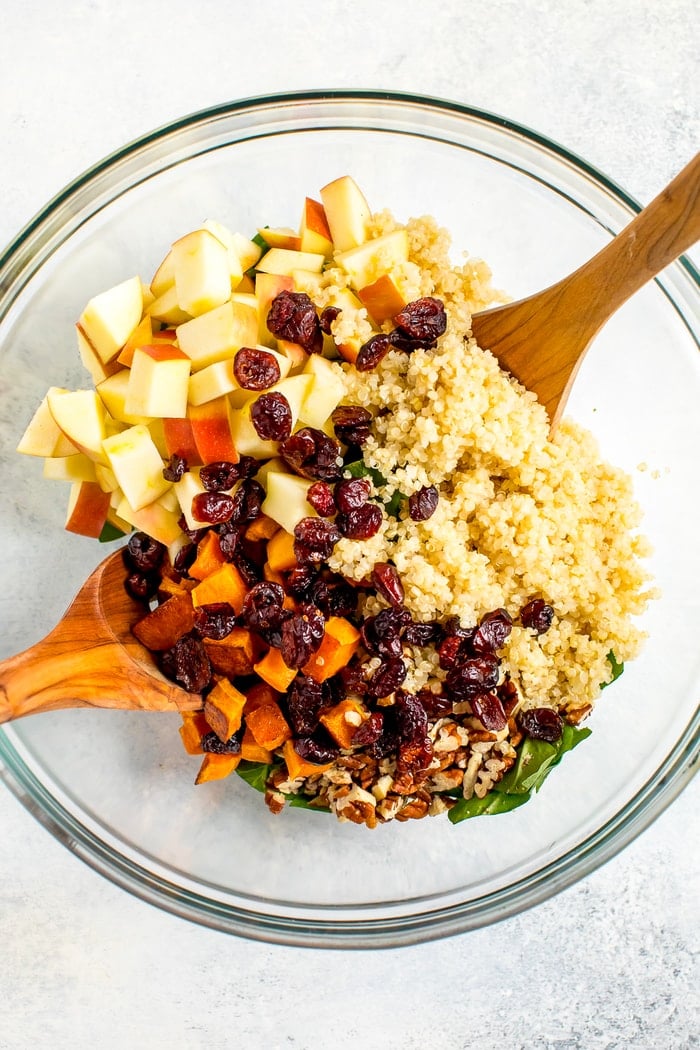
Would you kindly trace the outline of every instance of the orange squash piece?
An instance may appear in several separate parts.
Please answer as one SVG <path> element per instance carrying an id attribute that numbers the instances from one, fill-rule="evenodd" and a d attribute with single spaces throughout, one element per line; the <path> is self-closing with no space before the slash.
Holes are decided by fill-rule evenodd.
<path id="1" fill-rule="evenodd" d="M 245 532 L 245 538 L 251 541 L 269 540 L 279 531 L 280 527 L 278 523 L 264 514 L 260 514 L 257 518 L 252 521 Z"/>
<path id="2" fill-rule="evenodd" d="M 204 639 L 204 646 L 214 671 L 229 678 L 242 677 L 253 673 L 254 665 L 260 654 L 263 645 L 251 632 L 244 628 L 236 627 L 222 640 Z"/>
<path id="3" fill-rule="evenodd" d="M 357 729 L 369 716 L 367 711 L 360 702 L 350 698 L 346 698 L 320 716 L 320 721 L 341 749 L 348 749 L 352 747 L 352 739 Z"/>
<path id="4" fill-rule="evenodd" d="M 246 728 L 241 743 L 241 758 L 248 761 L 270 764 L 274 757 L 271 751 L 257 744 L 253 735 L 247 726 Z"/>
<path id="5" fill-rule="evenodd" d="M 289 688 L 297 673 L 296 669 L 287 667 L 278 649 L 271 647 L 266 655 L 254 665 L 254 669 L 261 679 L 282 694 Z"/>
<path id="6" fill-rule="evenodd" d="M 191 755 L 202 754 L 201 740 L 210 730 L 210 726 L 202 710 L 193 712 L 181 712 L 182 724 L 179 730 L 186 752 Z"/>
<path id="7" fill-rule="evenodd" d="M 272 571 L 283 572 L 290 571 L 298 566 L 294 551 L 294 536 L 283 529 L 279 529 L 267 543 L 267 561 Z"/>
<path id="8" fill-rule="evenodd" d="M 247 592 L 246 586 L 237 568 L 231 563 L 226 562 L 219 568 L 202 580 L 192 591 L 192 599 L 195 606 L 224 602 L 228 602 L 239 616 L 242 611 L 243 602 Z"/>
<path id="9" fill-rule="evenodd" d="M 206 698 L 204 706 L 204 715 L 210 727 L 223 742 L 227 741 L 241 727 L 243 710 L 247 697 L 242 693 L 226 678 L 217 678 L 215 685 Z"/>
<path id="10" fill-rule="evenodd" d="M 180 594 L 175 594 L 150 612 L 132 628 L 132 632 L 139 641 L 151 651 L 170 649 L 184 635 L 194 628 L 194 611 L 190 594 L 185 592 Z"/>
<path id="11" fill-rule="evenodd" d="M 272 752 L 292 736 L 292 731 L 285 719 L 278 704 L 275 702 L 263 704 L 246 714 L 246 724 L 256 743 Z"/>
<path id="12" fill-rule="evenodd" d="M 235 755 L 225 755 L 210 753 L 205 753 L 200 769 L 195 781 L 196 785 L 224 778 L 231 774 L 236 768 L 241 761 L 241 757 L 240 753 Z"/>
<path id="13" fill-rule="evenodd" d="M 246 696 L 246 704 L 244 710 L 244 718 L 252 711 L 264 704 L 276 703 L 282 695 L 265 682 L 258 682 L 249 689 Z"/>
<path id="14" fill-rule="evenodd" d="M 360 641 L 360 632 L 346 619 L 342 617 L 330 617 L 326 623 L 324 637 L 320 647 L 303 667 L 303 673 L 318 682 L 322 682 L 331 677 L 349 662 L 357 649 Z"/>
<path id="15" fill-rule="evenodd" d="M 212 530 L 207 532 L 200 542 L 197 547 L 197 557 L 188 571 L 190 576 L 197 580 L 201 581 L 223 566 L 226 560 L 221 550 L 218 534 Z"/>
<path id="16" fill-rule="evenodd" d="M 289 738 L 285 743 L 282 750 L 282 756 L 286 765 L 289 779 L 294 780 L 301 777 L 308 777 L 316 775 L 325 771 L 331 767 L 333 763 L 323 764 L 316 764 L 310 762 L 298 755 L 293 746 L 293 741 Z"/>
<path id="17" fill-rule="evenodd" d="M 266 581 L 277 583 L 284 588 L 285 586 L 285 578 L 282 573 L 270 567 L 269 562 L 265 562 L 263 566 L 263 576 Z"/>
<path id="18" fill-rule="evenodd" d="M 363 305 L 376 323 L 380 325 L 387 320 L 391 320 L 394 316 L 402 311 L 406 305 L 406 300 L 394 282 L 393 278 L 387 274 L 383 274 L 373 283 L 359 290 L 357 294 Z"/>

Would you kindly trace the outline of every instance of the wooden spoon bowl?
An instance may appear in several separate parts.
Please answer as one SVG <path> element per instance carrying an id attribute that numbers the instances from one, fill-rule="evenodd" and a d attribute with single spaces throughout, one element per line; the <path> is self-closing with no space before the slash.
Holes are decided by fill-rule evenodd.
<path id="1" fill-rule="evenodd" d="M 17 655 L 0 662 L 0 723 L 32 714 L 62 708 L 89 707 L 153 711 L 183 711 L 200 709 L 203 701 L 199 695 L 186 692 L 162 675 L 150 654 L 131 633 L 132 625 L 144 615 L 144 607 L 129 596 L 124 587 L 125 571 L 121 551 L 117 551 L 103 561 L 84 584 L 62 619 L 46 638 Z"/>

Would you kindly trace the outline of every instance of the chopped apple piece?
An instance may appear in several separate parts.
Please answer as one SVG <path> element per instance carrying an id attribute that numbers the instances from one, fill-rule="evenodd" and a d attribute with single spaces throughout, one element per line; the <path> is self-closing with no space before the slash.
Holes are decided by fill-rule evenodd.
<path id="1" fill-rule="evenodd" d="M 222 396 L 198 406 L 189 405 L 187 411 L 192 427 L 192 432 L 201 462 L 205 464 L 223 461 L 238 462 L 239 454 L 232 433 L 232 410 L 227 398 Z"/>
<path id="2" fill-rule="evenodd" d="M 178 304 L 185 313 L 195 317 L 214 309 L 227 301 L 231 291 L 228 254 L 227 249 L 217 237 L 207 229 L 200 229 L 186 235 L 174 243 L 171 250 Z"/>
<path id="3" fill-rule="evenodd" d="M 173 487 L 188 527 L 193 530 L 206 526 L 208 524 L 195 518 L 192 512 L 192 502 L 195 496 L 205 492 L 206 490 L 199 477 L 199 470 L 195 469 L 185 473 L 180 481 L 176 482 Z"/>
<path id="4" fill-rule="evenodd" d="M 334 247 L 330 230 L 323 205 L 306 196 L 300 226 L 300 249 L 305 252 L 319 253 L 328 258 L 332 256 Z"/>
<path id="5" fill-rule="evenodd" d="M 82 330 L 101 360 L 106 364 L 115 358 L 141 319 L 143 310 L 143 299 L 141 282 L 138 277 L 133 277 L 91 298 L 80 316 L 79 321 Z"/>
<path id="6" fill-rule="evenodd" d="M 165 448 L 167 455 L 165 459 L 175 455 L 183 457 L 190 466 L 202 463 L 195 441 L 190 418 L 178 419 L 164 418 L 162 422 Z"/>
<path id="7" fill-rule="evenodd" d="M 336 253 L 335 261 L 349 276 L 355 289 L 363 288 L 374 283 L 378 278 L 400 266 L 408 260 L 408 237 L 406 229 L 398 229 L 347 251 Z"/>
<path id="8" fill-rule="evenodd" d="M 99 538 L 105 523 L 110 504 L 110 495 L 102 490 L 95 481 L 76 481 L 72 484 L 69 499 L 65 527 L 67 531 L 92 538 Z"/>
<path id="9" fill-rule="evenodd" d="M 100 357 L 81 328 L 80 324 L 76 324 L 76 333 L 79 353 L 82 364 L 90 374 L 92 380 L 95 385 L 111 375 L 121 367 L 118 358 L 106 363 Z"/>
<path id="10" fill-rule="evenodd" d="M 163 477 L 163 461 L 148 429 L 145 425 L 136 425 L 120 433 L 105 439 L 103 443 L 104 452 L 124 494 L 132 509 L 136 511 L 153 502 L 169 488 L 171 483 Z"/>
<path id="11" fill-rule="evenodd" d="M 244 272 L 252 268 L 258 261 L 262 253 L 261 247 L 248 238 L 235 231 L 232 235 L 232 244 L 240 260 L 242 268 Z"/>
<path id="12" fill-rule="evenodd" d="M 130 372 L 125 408 L 129 414 L 156 417 L 183 418 L 186 414 L 191 361 L 183 351 L 172 344 L 162 344 L 136 348 Z"/>
<path id="13" fill-rule="evenodd" d="M 128 500 L 124 497 L 117 506 L 116 513 L 121 519 L 138 530 L 144 532 L 155 540 L 168 546 L 174 542 L 183 534 L 178 522 L 181 514 L 180 506 L 175 498 L 176 510 L 172 510 L 165 506 L 161 500 L 156 500 L 136 510 L 131 505 Z"/>
<path id="14" fill-rule="evenodd" d="M 106 436 L 106 420 L 104 404 L 95 390 L 61 391 L 53 387 L 47 395 L 48 405 L 54 419 L 62 432 L 75 447 L 90 458 L 100 462 L 105 462 L 102 444 Z"/>
<path id="15" fill-rule="evenodd" d="M 147 425 L 153 441 L 162 459 L 167 460 L 170 456 L 165 439 L 164 421 L 162 417 L 157 417 L 148 421 Z"/>
<path id="16" fill-rule="evenodd" d="M 295 526 L 305 517 L 317 516 L 307 499 L 307 494 L 312 482 L 288 473 L 270 471 L 266 478 L 266 497 L 262 505 L 262 512 L 275 521 L 288 533 L 293 533 Z"/>
<path id="17" fill-rule="evenodd" d="M 216 362 L 202 369 L 190 376 L 188 392 L 188 401 L 190 405 L 198 406 L 239 389 L 239 385 L 233 373 L 233 359 Z"/>
<path id="18" fill-rule="evenodd" d="M 128 413 L 126 406 L 130 377 L 130 369 L 123 368 L 97 385 L 97 391 L 107 411 L 113 419 L 130 425 L 134 425 L 148 422 L 148 416 L 144 413 Z"/>
<path id="19" fill-rule="evenodd" d="M 265 242 L 269 248 L 278 248 L 299 251 L 301 247 L 300 236 L 296 231 L 288 227 L 282 227 L 274 228 L 268 227 L 258 228 L 258 234 Z"/>
<path id="20" fill-rule="evenodd" d="M 258 342 L 258 314 L 252 307 L 245 303 L 230 301 L 177 327 L 178 342 L 181 349 L 192 360 L 192 371 L 195 372 L 218 361 L 233 357 L 236 351 L 245 345 L 250 346 Z"/>
<path id="21" fill-rule="evenodd" d="M 114 493 L 121 490 L 115 475 L 111 468 L 102 464 L 96 463 L 94 467 L 95 478 L 104 492 Z"/>
<path id="22" fill-rule="evenodd" d="M 367 238 L 369 221 L 371 214 L 369 206 L 361 190 L 350 176 L 344 176 L 333 181 L 322 188 L 320 193 L 333 243 L 336 251 L 343 251 L 362 245 Z"/>
<path id="23" fill-rule="evenodd" d="M 279 442 L 260 438 L 251 420 L 251 407 L 261 394 L 255 394 L 240 408 L 233 413 L 232 427 L 233 439 L 239 455 L 249 455 L 259 459 L 266 459 L 276 455 Z M 285 396 L 289 404 L 292 418 L 292 430 L 296 424 L 304 398 L 310 389 L 313 380 L 311 376 L 299 375 L 285 378 L 263 393 L 277 392 Z"/>
<path id="24" fill-rule="evenodd" d="M 147 308 L 147 313 L 151 318 L 169 325 L 181 325 L 190 319 L 190 315 L 180 307 L 176 288 L 173 284 Z"/>
<path id="25" fill-rule="evenodd" d="M 358 297 L 376 324 L 380 325 L 385 321 L 392 319 L 405 308 L 407 300 L 390 274 L 384 274 L 371 284 L 358 289 Z"/>
<path id="26" fill-rule="evenodd" d="M 345 393 L 345 384 L 340 366 L 316 354 L 311 354 L 308 358 L 304 368 L 304 374 L 310 375 L 313 381 L 303 401 L 299 416 L 300 421 L 312 427 L 321 428 L 342 399 Z"/>
<path id="27" fill-rule="evenodd" d="M 230 286 L 232 290 L 238 287 L 243 277 L 244 268 L 239 255 L 235 236 L 221 223 L 215 220 L 208 219 L 203 223 L 203 228 L 211 233 L 226 247 L 227 253 Z"/>
<path id="28" fill-rule="evenodd" d="M 257 263 L 257 270 L 261 272 L 287 276 L 291 275 L 294 270 L 299 269 L 308 270 L 312 272 L 321 272 L 325 261 L 324 254 L 299 251 L 281 248 L 270 248 Z"/>
<path id="29" fill-rule="evenodd" d="M 150 283 L 150 291 L 156 299 L 160 298 L 169 288 L 173 287 L 175 281 L 174 262 L 171 249 L 159 265 Z"/>
<path id="30" fill-rule="evenodd" d="M 98 480 L 96 473 L 96 464 L 81 452 L 70 456 L 58 458 L 46 458 L 44 462 L 43 476 L 48 479 L 74 482 L 79 481 L 87 481 L 94 482 Z"/>
<path id="31" fill-rule="evenodd" d="M 56 455 L 55 450 L 58 441 L 62 433 L 50 410 L 48 401 L 50 394 L 65 394 L 70 392 L 64 388 L 52 387 L 40 403 L 28 425 L 17 447 L 16 451 L 23 454 L 41 457 L 50 457 Z"/>
<path id="32" fill-rule="evenodd" d="M 131 367 L 132 362 L 135 349 L 152 344 L 154 340 L 152 319 L 149 314 L 145 314 L 139 324 L 129 337 L 117 358 L 117 362 L 124 367 Z"/>

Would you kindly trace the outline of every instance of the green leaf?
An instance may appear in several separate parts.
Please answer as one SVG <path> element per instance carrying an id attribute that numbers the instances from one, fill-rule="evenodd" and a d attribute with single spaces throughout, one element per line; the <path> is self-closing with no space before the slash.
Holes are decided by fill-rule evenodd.
<path id="1" fill-rule="evenodd" d="M 325 813 L 330 813 L 330 809 L 324 806 L 312 805 L 312 799 L 304 795 L 290 793 L 285 795 L 286 803 L 292 808 L 300 808 Z"/>
<path id="2" fill-rule="evenodd" d="M 260 232 L 258 232 L 251 238 L 252 242 L 263 250 L 264 250 L 268 247 L 268 243 Z"/>
<path id="3" fill-rule="evenodd" d="M 127 534 L 117 528 L 109 522 L 105 522 L 99 537 L 99 542 L 104 543 L 111 542 L 117 539 L 122 539 Z"/>
<path id="4" fill-rule="evenodd" d="M 607 659 L 611 666 L 612 672 L 612 678 L 607 682 L 601 683 L 601 690 L 605 688 L 614 682 L 621 676 L 624 670 L 624 662 L 618 662 L 612 649 L 607 655 Z"/>
<path id="5" fill-rule="evenodd" d="M 237 774 L 247 783 L 258 792 L 264 793 L 267 781 L 274 771 L 280 767 L 280 764 L 268 764 L 260 762 L 253 762 L 246 760 L 242 760 L 239 764 L 236 770 Z"/>
<path id="6" fill-rule="evenodd" d="M 529 799 L 529 795 L 518 795 L 500 794 L 495 791 L 490 791 L 482 798 L 473 797 L 468 800 L 462 799 L 449 810 L 448 819 L 454 824 L 473 817 L 486 814 L 494 815 L 500 813 L 507 812 L 524 804 Z"/>
<path id="7" fill-rule="evenodd" d="M 494 790 L 508 794 L 529 794 L 533 787 L 538 788 L 541 784 L 558 757 L 558 746 L 530 738 L 526 738 L 518 751 L 518 756 L 515 763 L 504 777 L 494 786 Z"/>
<path id="8" fill-rule="evenodd" d="M 349 473 L 353 478 L 370 477 L 374 485 L 378 488 L 386 486 L 387 482 L 386 478 L 380 472 L 374 468 L 369 467 L 361 460 L 344 465 L 343 469 Z"/>

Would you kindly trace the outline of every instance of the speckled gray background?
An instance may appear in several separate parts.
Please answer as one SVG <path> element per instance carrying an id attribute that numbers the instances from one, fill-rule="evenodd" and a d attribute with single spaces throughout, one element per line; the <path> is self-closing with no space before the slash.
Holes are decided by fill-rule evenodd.
<path id="1" fill-rule="evenodd" d="M 127 896 L 77 861 L 30 817 L 7 791 L 0 791 L 0 1048 L 114 1048 L 343 1050 L 347 1048 L 526 1050 L 683 1050 L 698 1045 L 698 845 L 700 789 L 695 782 L 641 838 L 604 868 L 535 910 L 476 933 L 400 951 L 345 954 L 259 946 L 187 924 Z M 558 140 L 599 167 L 643 202 L 651 198 L 698 148 L 698 20 L 695 0 L 443 0 L 442 4 L 403 0 L 214 2 L 210 0 L 98 0 L 50 4 L 45 0 L 4 0 L 0 34 L 0 242 L 6 242 L 66 181 L 121 143 L 184 113 L 232 98 L 302 88 L 354 87 L 419 91 L 502 113 Z"/>

